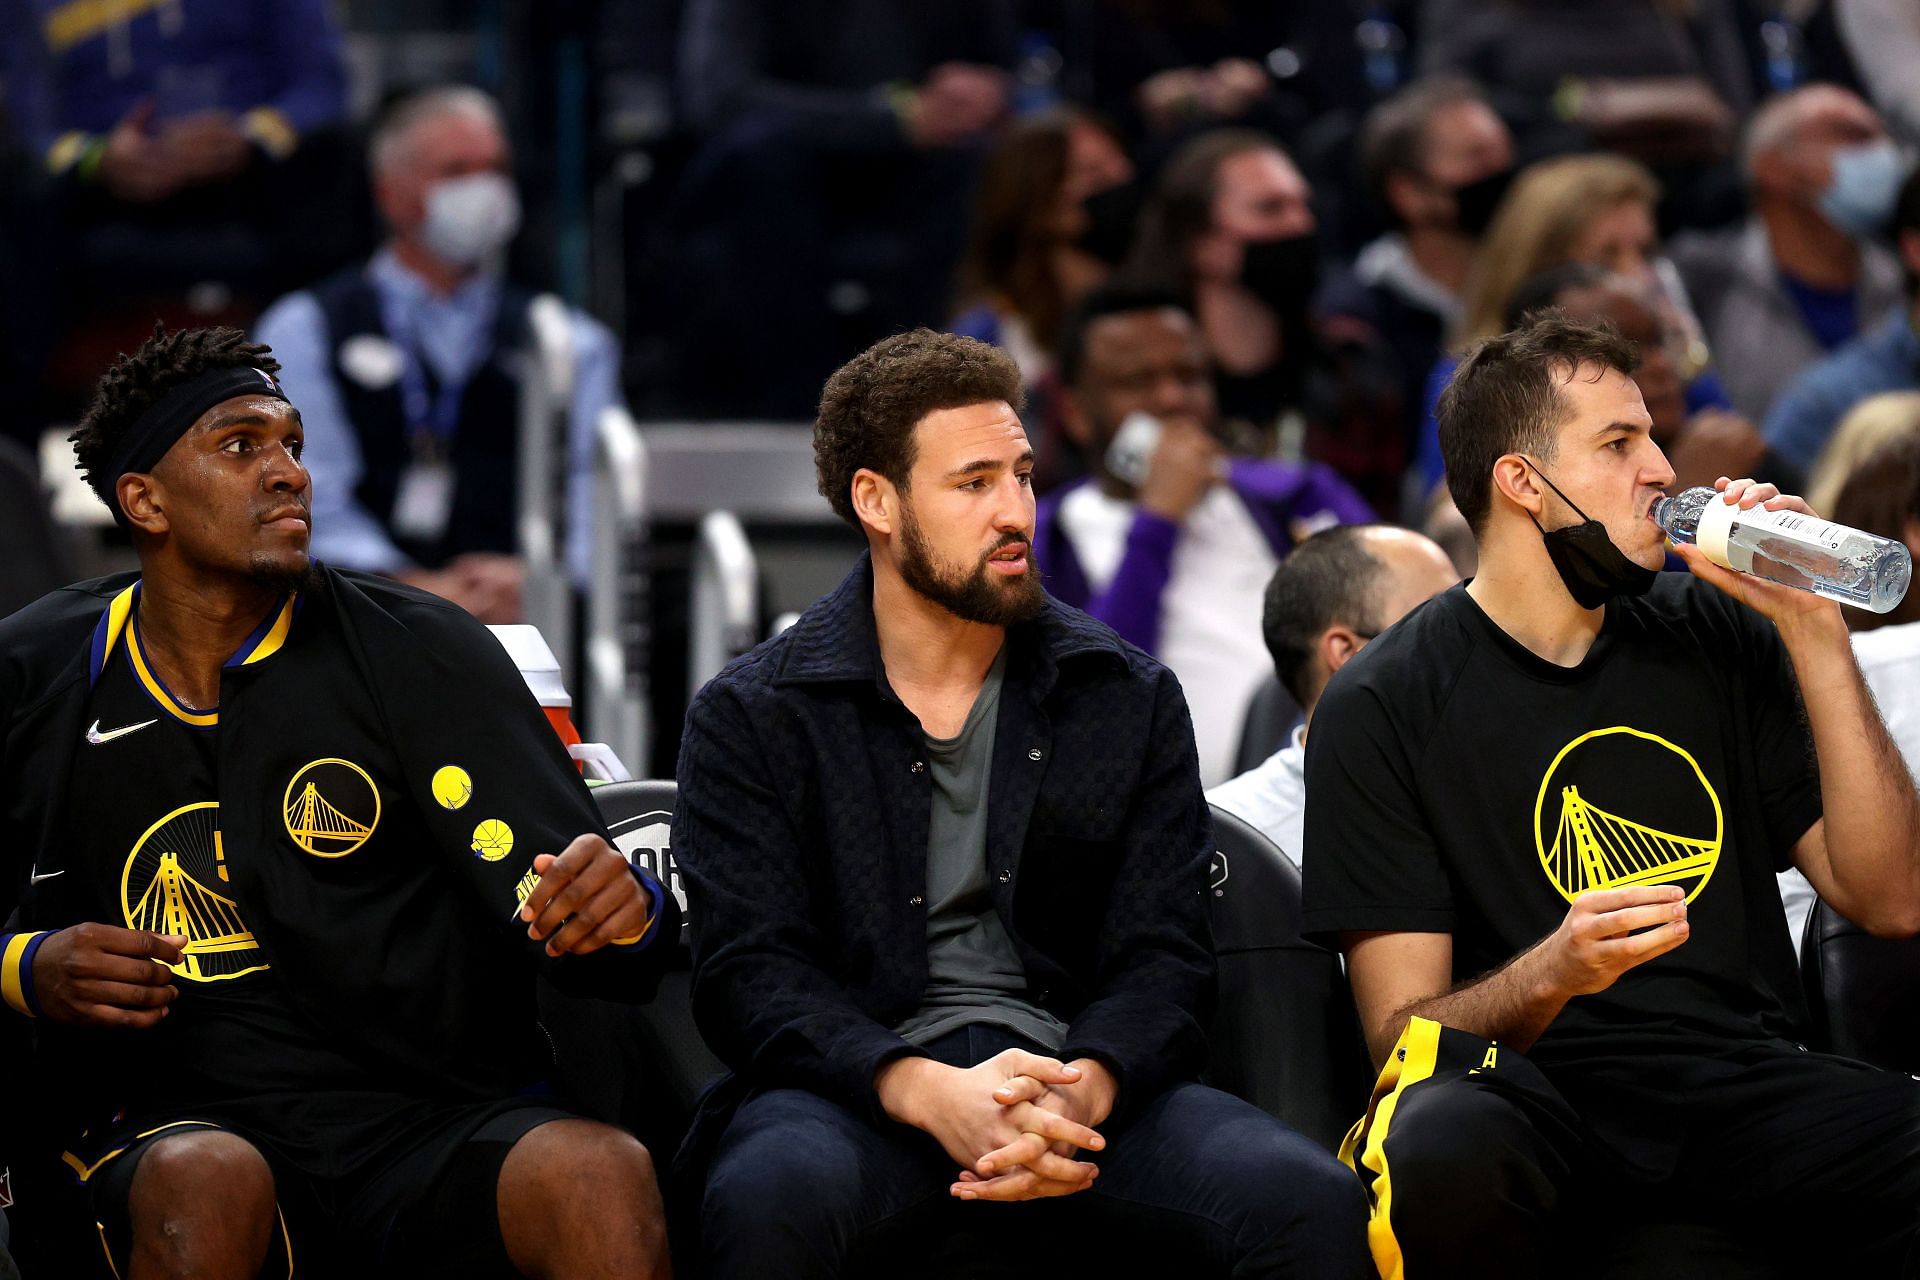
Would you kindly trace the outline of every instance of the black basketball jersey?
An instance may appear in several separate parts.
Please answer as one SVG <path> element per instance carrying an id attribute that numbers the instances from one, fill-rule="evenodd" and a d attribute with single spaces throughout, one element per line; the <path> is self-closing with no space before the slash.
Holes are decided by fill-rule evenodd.
<path id="1" fill-rule="evenodd" d="M 137 584 L 117 598 L 96 635 L 86 730 L 74 748 L 68 829 L 75 843 L 66 873 L 82 882 L 67 887 L 90 919 L 131 929 L 186 936 L 183 960 L 173 967 L 177 997 L 164 1021 L 149 1030 L 117 1032 L 111 1037 L 126 1063 L 127 1105 L 134 1111 L 257 1094 L 354 1086 L 365 1074 L 290 1005 L 230 887 L 233 862 L 255 852 L 224 841 L 215 779 L 219 709 L 187 707 L 164 685 L 141 647 Z M 290 597 L 279 603 L 229 661 L 229 666 L 270 660 L 286 639 L 298 601 Z"/>

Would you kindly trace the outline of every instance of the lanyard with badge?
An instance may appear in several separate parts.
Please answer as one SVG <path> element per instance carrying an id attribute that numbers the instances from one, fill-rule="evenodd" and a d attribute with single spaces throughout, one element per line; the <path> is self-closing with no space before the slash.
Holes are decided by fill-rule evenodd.
<path id="1" fill-rule="evenodd" d="M 393 506 L 392 525 L 397 536 L 426 541 L 437 540 L 444 532 L 451 516 L 456 480 L 451 460 L 452 440 L 458 428 L 461 405 L 467 384 L 465 378 L 444 380 L 437 395 L 429 392 L 423 353 L 410 331 L 402 335 L 389 317 L 389 327 L 401 355 L 400 390 L 408 434 L 409 459 L 400 479 Z"/>

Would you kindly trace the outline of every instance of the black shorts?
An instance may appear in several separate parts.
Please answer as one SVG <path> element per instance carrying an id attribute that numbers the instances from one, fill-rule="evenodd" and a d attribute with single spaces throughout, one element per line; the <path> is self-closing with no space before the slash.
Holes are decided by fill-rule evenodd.
<path id="1" fill-rule="evenodd" d="M 264 1097 L 196 1107 L 124 1122 L 69 1160 L 87 1185 L 102 1245 L 116 1273 L 124 1276 L 131 1246 L 130 1193 L 143 1154 L 164 1138 L 200 1129 L 222 1130 L 246 1141 L 262 1154 L 274 1176 L 278 1217 L 264 1275 L 415 1275 L 436 1271 L 467 1277 L 516 1276 L 501 1236 L 497 1206 L 498 1177 L 509 1151 L 526 1133 L 550 1121 L 575 1117 L 537 1100 L 510 1099 L 486 1103 L 449 1103 L 378 1093 L 342 1092 Z"/>
<path id="2" fill-rule="evenodd" d="M 1920 1085 L 1914 1078 L 1774 1040 L 1735 1045 L 1700 1044 L 1693 1054 L 1620 1053 L 1606 1071 L 1597 1057 L 1547 1068 L 1508 1047 L 1418 1018 L 1411 1021 L 1381 1075 L 1367 1113 L 1340 1153 L 1367 1186 L 1373 1210 L 1368 1236 L 1381 1272 L 1424 1278 L 1582 1274 L 1731 1277 L 1824 1274 L 1870 1277 L 1920 1276 Z"/>

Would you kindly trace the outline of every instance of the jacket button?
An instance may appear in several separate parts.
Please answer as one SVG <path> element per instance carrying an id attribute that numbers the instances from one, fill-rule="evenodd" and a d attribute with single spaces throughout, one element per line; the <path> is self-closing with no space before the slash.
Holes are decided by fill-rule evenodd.
<path id="1" fill-rule="evenodd" d="M 924 899 L 923 895 L 916 894 L 909 898 L 909 905 L 913 907 L 920 907 L 924 904 Z"/>
<path id="2" fill-rule="evenodd" d="M 1012 878 L 1012 873 L 1010 869 L 1003 869 L 998 874 L 998 881 L 1001 883 L 1008 883 Z"/>
<path id="3" fill-rule="evenodd" d="M 1043 757 L 1043 752 L 1038 748 L 1031 748 L 1027 754 L 1029 759 L 1036 762 L 1040 761 Z"/>
<path id="4" fill-rule="evenodd" d="M 910 763 L 909 768 L 910 772 L 914 774 L 920 774 L 926 771 L 926 765 L 924 761 L 916 759 Z"/>

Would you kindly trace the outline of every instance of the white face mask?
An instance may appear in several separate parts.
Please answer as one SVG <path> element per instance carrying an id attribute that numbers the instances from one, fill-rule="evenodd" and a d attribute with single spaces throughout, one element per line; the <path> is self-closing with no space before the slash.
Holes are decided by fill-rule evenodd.
<path id="1" fill-rule="evenodd" d="M 519 230 L 521 212 L 517 194 L 511 181 L 499 173 L 483 172 L 439 182 L 428 191 L 425 202 L 426 217 L 420 236 L 427 249 L 443 261 L 459 267 L 473 267 L 502 250 Z"/>

